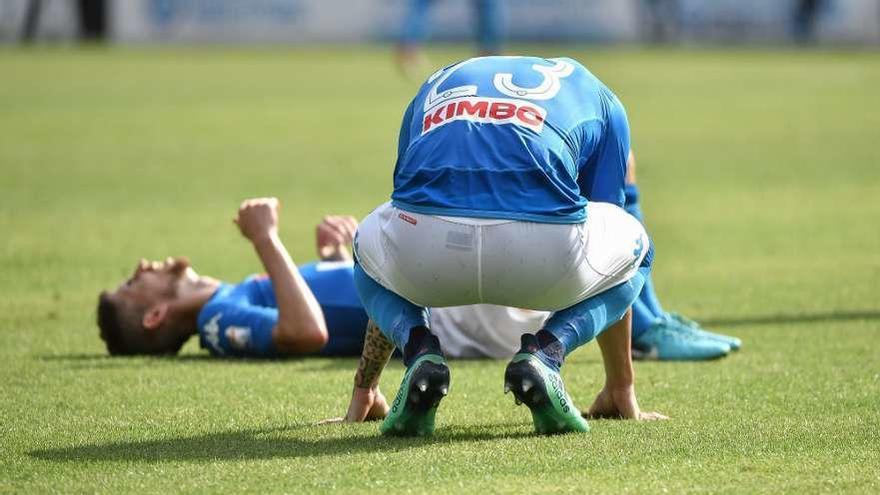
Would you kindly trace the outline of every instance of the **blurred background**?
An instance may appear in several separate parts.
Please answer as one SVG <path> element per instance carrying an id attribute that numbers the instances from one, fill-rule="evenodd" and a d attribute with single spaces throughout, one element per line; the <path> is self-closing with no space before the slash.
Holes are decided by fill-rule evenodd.
<path id="1" fill-rule="evenodd" d="M 461 41 L 473 35 L 472 11 L 482 9 L 495 18 L 503 37 L 512 41 L 551 41 L 705 43 L 784 43 L 877 44 L 880 40 L 880 3 L 876 0 L 478 0 L 124 0 L 3 0 L 0 4 L 0 40 L 70 40 L 80 38 L 103 39 L 116 43 L 169 42 L 269 43 L 368 42 L 394 40 L 415 28 L 403 26 L 414 5 L 431 3 L 430 34 L 433 40 Z"/>

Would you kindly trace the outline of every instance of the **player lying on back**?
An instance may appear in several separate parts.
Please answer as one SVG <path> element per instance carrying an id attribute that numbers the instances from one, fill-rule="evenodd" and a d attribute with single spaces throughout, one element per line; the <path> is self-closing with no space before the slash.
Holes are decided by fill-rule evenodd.
<path id="1" fill-rule="evenodd" d="M 335 347 L 326 348 L 330 336 L 323 309 L 300 271 L 293 263 L 277 232 L 278 202 L 273 198 L 246 200 L 241 206 L 235 221 L 244 237 L 250 241 L 267 272 L 267 276 L 252 276 L 235 286 L 196 273 L 184 258 L 169 258 L 164 262 L 139 262 L 132 276 L 112 292 L 102 292 L 99 297 L 97 320 L 101 336 L 111 354 L 174 354 L 197 331 L 202 345 L 213 354 L 255 356 L 313 353 L 323 350 L 330 353 L 342 352 L 349 345 L 359 349 L 357 334 L 362 332 L 366 321 L 363 317 L 335 322 Z"/>

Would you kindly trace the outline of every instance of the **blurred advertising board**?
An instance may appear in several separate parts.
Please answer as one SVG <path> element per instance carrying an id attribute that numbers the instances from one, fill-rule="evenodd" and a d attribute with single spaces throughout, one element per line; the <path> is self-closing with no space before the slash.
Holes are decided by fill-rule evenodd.
<path id="1" fill-rule="evenodd" d="M 381 41 L 395 39 L 409 4 L 409 0 L 251 0 L 246 2 L 237 0 L 116 0 L 112 13 L 115 39 L 129 42 L 150 41 L 335 42 Z M 636 33 L 631 3 L 612 0 L 502 0 L 506 31 L 512 39 L 589 39 L 610 40 L 631 38 Z M 473 22 L 472 0 L 437 0 L 430 6 L 431 39 L 462 40 L 472 36 Z"/>
<path id="2" fill-rule="evenodd" d="M 106 0 L 110 40 L 126 43 L 158 42 L 277 43 L 367 42 L 392 40 L 397 37 L 411 0 Z M 784 42 L 792 37 L 794 9 L 802 0 L 500 0 L 507 39 L 518 41 L 580 41 L 617 42 L 650 41 L 659 22 L 673 34 L 671 41 L 698 42 Z M 818 0 L 815 35 L 819 41 L 853 43 L 877 43 L 880 39 L 880 0 Z M 474 24 L 474 0 L 433 0 L 430 10 L 430 39 L 460 41 L 472 39 Z M 77 32 L 76 2 L 72 0 L 42 0 L 38 34 L 40 39 L 74 39 Z M 29 8 L 36 0 L 0 0 L 0 40 L 11 41 L 17 39 Z"/>

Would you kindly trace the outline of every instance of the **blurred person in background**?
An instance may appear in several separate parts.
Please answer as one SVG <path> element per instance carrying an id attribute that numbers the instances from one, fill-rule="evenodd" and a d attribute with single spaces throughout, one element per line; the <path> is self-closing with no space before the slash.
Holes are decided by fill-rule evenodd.
<path id="1" fill-rule="evenodd" d="M 431 5 L 439 0 L 408 0 L 408 7 L 405 15 L 401 34 L 396 49 L 396 62 L 401 71 L 408 76 L 413 76 L 428 66 L 428 62 L 422 50 L 422 46 L 428 36 L 429 12 Z M 479 56 L 499 54 L 501 50 L 502 34 L 502 11 L 501 0 L 471 0 L 474 9 L 475 27 L 475 34 Z"/>
<path id="2" fill-rule="evenodd" d="M 107 32 L 107 9 L 105 0 L 78 0 L 75 2 L 77 11 L 77 36 L 80 41 L 101 41 L 105 39 Z M 22 42 L 27 43 L 33 42 L 36 38 L 44 5 L 43 0 L 29 0 L 26 6 L 21 35 Z"/>
<path id="3" fill-rule="evenodd" d="M 795 42 L 801 44 L 810 44 L 816 42 L 816 29 L 818 16 L 824 3 L 823 0 L 797 0 L 793 11 L 792 26 L 792 31 Z"/>
<path id="4" fill-rule="evenodd" d="M 681 9 L 679 4 L 679 0 L 643 0 L 641 12 L 643 13 L 644 20 L 643 22 L 646 29 L 646 40 L 655 43 L 664 43 L 677 41 L 679 37 L 681 26 Z"/>

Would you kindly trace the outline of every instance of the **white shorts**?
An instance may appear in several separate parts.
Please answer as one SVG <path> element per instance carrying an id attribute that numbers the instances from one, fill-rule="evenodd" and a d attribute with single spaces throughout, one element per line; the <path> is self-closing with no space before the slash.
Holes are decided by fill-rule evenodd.
<path id="1" fill-rule="evenodd" d="M 419 306 L 440 307 L 485 303 L 538 310 L 554 311 L 568 307 L 626 281 L 634 276 L 649 247 L 649 238 L 640 222 L 620 208 L 612 204 L 591 202 L 587 205 L 587 222 L 580 224 L 558 224 L 425 215 L 398 209 L 388 202 L 379 207 L 366 217 L 358 228 L 355 245 L 356 256 L 364 271 L 381 285 Z"/>
<path id="2" fill-rule="evenodd" d="M 430 329 L 438 338 L 444 353 L 451 358 L 481 358 L 510 359 L 520 347 L 522 334 L 534 333 L 543 328 L 545 322 L 551 313 L 544 311 L 538 311 L 486 304 L 434 308 L 430 313 Z"/>

